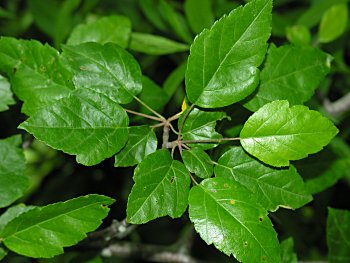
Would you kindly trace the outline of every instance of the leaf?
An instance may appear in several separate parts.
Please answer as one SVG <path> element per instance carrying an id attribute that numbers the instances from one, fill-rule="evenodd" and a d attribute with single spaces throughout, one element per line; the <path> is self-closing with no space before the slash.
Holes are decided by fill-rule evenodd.
<path id="1" fill-rule="evenodd" d="M 186 68 L 187 66 L 187 62 L 184 62 L 181 64 L 173 71 L 171 73 L 164 82 L 163 87 L 164 92 L 167 94 L 169 99 L 173 96 L 176 91 L 180 86 L 183 81 L 184 81 Z"/>
<path id="2" fill-rule="evenodd" d="M 257 86 L 259 81 L 259 72 L 258 67 L 263 61 L 266 52 L 267 46 L 266 42 L 270 35 L 272 0 L 257 0 L 250 2 L 243 7 L 239 7 L 231 12 L 228 16 L 225 16 L 215 23 L 210 30 L 205 30 L 199 35 L 195 39 L 191 47 L 186 74 L 186 90 L 189 101 L 201 107 L 208 108 L 216 108 L 230 105 L 243 99 L 253 92 Z"/>
<path id="3" fill-rule="evenodd" d="M 194 148 L 190 150 L 186 150 L 182 151 L 182 158 L 185 165 L 188 170 L 192 173 L 203 179 L 212 177 L 213 171 L 213 164 L 209 156 L 203 150 L 196 148 Z"/>
<path id="4" fill-rule="evenodd" d="M 102 94 L 91 90 L 85 90 L 81 89 L 76 91 L 66 98 L 62 99 L 31 116 L 28 120 L 21 124 L 19 128 L 24 129 L 51 147 L 62 151 L 68 154 L 77 155 L 76 162 L 86 165 L 94 165 L 112 156 L 124 146 L 128 137 L 128 117 L 124 109 L 113 101 Z"/>
<path id="5" fill-rule="evenodd" d="M 318 39 L 319 42 L 324 43 L 332 42 L 344 33 L 347 27 L 348 21 L 348 6 L 346 2 L 342 4 L 336 4 L 329 8 L 324 14 L 322 18 L 321 22 L 319 26 Z"/>
<path id="6" fill-rule="evenodd" d="M 214 17 L 211 4 L 212 6 L 211 0 L 186 0 L 184 6 L 186 17 L 192 30 L 195 34 L 199 34 L 204 28 L 208 28 L 212 25 L 214 21 Z"/>
<path id="7" fill-rule="evenodd" d="M 316 48 L 295 46 L 290 45 L 282 46 L 278 48 L 271 44 L 268 54 L 265 66 L 261 74 L 261 82 L 256 94 L 247 102 L 243 105 L 248 109 L 252 111 L 256 111 L 264 105 L 275 100 L 281 100 L 285 99 L 289 101 L 291 105 L 302 104 L 311 98 L 315 91 L 330 69 L 330 64 L 328 55 Z"/>
<path id="8" fill-rule="evenodd" d="M 166 31 L 167 30 L 167 26 L 160 13 L 157 8 L 154 7 L 157 6 L 158 0 L 139 0 L 138 3 L 143 13 L 148 20 L 153 26 L 162 31 Z"/>
<path id="9" fill-rule="evenodd" d="M 125 104 L 130 103 L 136 95 L 140 93 L 142 89 L 141 76 L 141 71 L 139 66 L 135 59 L 127 52 L 117 45 L 112 43 L 108 43 L 104 45 L 90 42 L 74 46 L 63 46 L 63 55 L 70 63 L 71 69 L 75 74 L 73 81 L 76 88 L 81 89 L 91 89 L 108 97 L 116 103 Z"/>
<path id="10" fill-rule="evenodd" d="M 328 208 L 327 229 L 327 243 L 329 252 L 328 257 L 330 263 L 345 263 L 350 261 L 350 212 L 346 210 L 335 209 L 333 208 Z"/>
<path id="11" fill-rule="evenodd" d="M 35 208 L 19 216 L 9 223 L 2 232 L 0 237 L 7 248 L 21 255 L 36 258 L 49 258 L 59 254 L 63 253 L 63 247 L 73 246 L 86 237 L 86 233 L 94 230 L 101 224 L 101 220 L 107 216 L 109 209 L 107 206 L 112 204 L 114 200 L 108 197 L 97 195 L 88 195 L 69 200 L 65 202 L 61 202 L 41 207 Z"/>
<path id="12" fill-rule="evenodd" d="M 3 111 L 5 111 L 9 109 L 8 105 L 13 105 L 16 103 L 14 99 L 10 88 L 10 84 L 7 80 L 7 79 L 0 75 L 0 112 Z"/>
<path id="13" fill-rule="evenodd" d="M 135 165 L 139 163 L 148 155 L 156 151 L 157 145 L 157 138 L 153 130 L 148 126 L 134 126 L 129 128 L 129 138 L 125 146 L 115 157 L 115 167 L 124 167 L 131 166 Z"/>
<path id="14" fill-rule="evenodd" d="M 249 153 L 265 163 L 276 167 L 288 166 L 290 160 L 299 160 L 319 151 L 330 142 L 333 137 L 338 133 L 338 130 L 331 121 L 327 119 L 317 111 L 309 110 L 306 106 L 298 105 L 290 108 L 288 101 L 274 101 L 263 106 L 246 121 L 243 128 L 240 133 L 241 143 L 244 149 Z"/>
<path id="15" fill-rule="evenodd" d="M 25 192 L 28 188 L 30 184 L 30 180 L 25 174 L 25 160 L 23 152 L 23 149 L 20 148 L 21 144 L 21 135 L 14 135 L 16 136 L 9 137 L 5 139 L 0 140 L 0 208 L 8 206 L 19 198 L 23 196 Z"/>
<path id="16" fill-rule="evenodd" d="M 72 76 L 63 65 L 59 55 L 58 51 L 47 45 L 43 45 L 39 42 L 34 40 L 19 40 L 12 38 L 0 37 L 0 70 L 6 73 L 10 80 L 13 91 L 20 100 L 24 101 L 23 112 L 29 115 L 33 114 L 36 110 L 51 104 L 52 102 L 68 95 L 73 88 L 71 81 Z"/>
<path id="17" fill-rule="evenodd" d="M 294 166 L 291 166 L 287 169 L 278 169 L 265 165 L 247 154 L 245 152 L 241 147 L 232 147 L 219 158 L 218 163 L 215 167 L 215 175 L 218 177 L 222 177 L 236 181 L 244 186 L 256 195 L 261 205 L 266 209 L 270 211 L 276 211 L 279 207 L 283 207 L 293 209 L 299 208 L 312 200 L 312 196 L 308 193 L 304 183 Z"/>
<path id="18" fill-rule="evenodd" d="M 185 44 L 173 41 L 173 40 L 160 36 L 142 33 L 132 32 L 129 47 L 130 50 L 146 54 L 153 55 L 165 55 L 170 54 L 187 51 L 190 48 Z"/>
<path id="19" fill-rule="evenodd" d="M 20 215 L 30 210 L 35 208 L 35 206 L 26 206 L 23 204 L 18 204 L 18 205 L 8 208 L 0 217 L 0 237 L 2 231 L 5 227 L 7 224 Z"/>
<path id="20" fill-rule="evenodd" d="M 250 263 L 267 262 L 273 263 L 280 262 L 280 249 L 276 233 L 268 216 L 266 211 L 258 203 L 253 194 L 244 187 L 233 181 L 222 178 L 210 178 L 203 181 L 197 186 L 192 187 L 189 198 L 189 215 L 191 220 L 194 224 L 196 230 L 207 244 L 214 244 L 216 248 L 228 255 L 233 254 L 238 261 Z"/>
<path id="21" fill-rule="evenodd" d="M 184 165 L 178 161 L 172 159 L 168 150 L 163 149 L 149 155 L 136 167 L 133 178 L 135 182 L 128 199 L 127 210 L 127 222 L 134 224 L 143 224 L 156 218 L 168 215 L 172 218 L 179 218 L 185 211 L 188 204 L 188 196 L 190 184 L 190 177 Z"/>
<path id="22" fill-rule="evenodd" d="M 140 99 L 154 110 L 158 111 L 158 112 L 162 111 L 168 100 L 168 96 L 162 88 L 152 80 L 149 78 L 143 75 L 142 80 L 142 91 L 139 96 Z M 146 107 L 142 106 L 141 107 L 140 112 L 148 114 L 150 114 L 150 112 Z"/>
<path id="23" fill-rule="evenodd" d="M 281 242 L 281 253 L 282 263 L 298 263 L 298 261 L 296 253 L 294 251 L 294 243 L 293 238 L 288 238 Z"/>
<path id="24" fill-rule="evenodd" d="M 93 22 L 85 24 L 80 24 L 74 28 L 70 36 L 67 41 L 67 45 L 76 45 L 87 42 L 96 42 L 102 44 L 110 42 L 118 44 L 121 48 L 127 48 L 129 42 L 131 31 L 131 21 L 127 17 L 115 15 L 103 17 Z"/>
<path id="25" fill-rule="evenodd" d="M 4 250 L 4 248 L 0 247 L 0 260 L 1 260 L 7 255 L 7 251 Z"/>
<path id="26" fill-rule="evenodd" d="M 183 126 L 182 130 L 183 140 L 196 140 L 215 139 L 219 139 L 223 136 L 215 131 L 216 122 L 223 119 L 227 117 L 225 112 L 208 112 L 202 111 L 196 108 L 194 108 L 189 114 L 186 119 Z M 214 143 L 187 143 L 192 147 L 197 147 L 203 149 L 203 150 L 213 148 L 218 145 Z M 178 126 L 180 127 L 185 114 L 183 113 L 178 122 Z"/>
<path id="27" fill-rule="evenodd" d="M 286 30 L 286 36 L 289 42 L 290 42 L 295 45 L 300 46 L 302 46 L 309 45 L 311 41 L 311 33 L 309 29 L 305 26 L 301 25 L 293 25 L 295 26 L 287 27 Z"/>

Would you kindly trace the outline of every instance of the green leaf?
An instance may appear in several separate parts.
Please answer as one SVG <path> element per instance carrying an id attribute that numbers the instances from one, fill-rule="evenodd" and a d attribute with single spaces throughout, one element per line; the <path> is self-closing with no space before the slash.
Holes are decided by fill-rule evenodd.
<path id="1" fill-rule="evenodd" d="M 0 40 L 0 70 L 6 73 L 9 78 L 14 92 L 20 100 L 24 101 L 24 105 L 22 111 L 30 115 L 37 110 L 53 103 L 52 102 L 68 95 L 73 88 L 71 81 L 72 77 L 60 60 L 58 51 L 47 45 L 43 45 L 39 42 L 34 40 L 29 41 L 25 40 L 19 40 L 12 38 L 2 37 Z"/>
<path id="2" fill-rule="evenodd" d="M 199 34 L 204 28 L 208 28 L 212 25 L 214 21 L 214 17 L 211 4 L 212 6 L 211 0 L 186 0 L 184 6 L 186 17 L 192 30 L 195 34 Z"/>
<path id="3" fill-rule="evenodd" d="M 93 165 L 97 164 L 103 160 L 112 156 L 124 146 L 128 137 L 128 117 L 124 109 L 113 101 L 102 94 L 91 90 L 86 90 L 80 89 L 73 93 L 69 96 L 39 111 L 19 126 L 35 136 L 38 139 L 55 149 L 61 150 L 67 154 L 77 155 L 76 162 L 86 165 Z"/>
<path id="4" fill-rule="evenodd" d="M 128 18 L 123 16 L 114 15 L 112 16 L 103 17 L 93 22 L 85 24 L 81 24 L 75 27 L 67 41 L 67 45 L 75 45 L 87 42 L 96 42 L 102 44 L 110 42 L 117 44 L 123 48 L 127 48 L 129 42 L 131 31 L 131 22 Z"/>
<path id="5" fill-rule="evenodd" d="M 21 255 L 36 258 L 49 258 L 59 254 L 63 253 L 63 247 L 73 246 L 86 237 L 86 233 L 94 230 L 101 224 L 101 220 L 107 216 L 109 209 L 107 206 L 112 204 L 114 200 L 108 197 L 97 195 L 88 195 L 66 201 L 57 203 L 42 207 L 35 208 L 21 215 L 10 222 L 1 233 L 0 240 L 11 250 Z"/>
<path id="6" fill-rule="evenodd" d="M 140 99 L 154 110 L 158 111 L 158 112 L 162 111 L 164 107 L 168 101 L 168 96 L 162 88 L 152 80 L 149 78 L 143 75 L 142 80 L 142 91 L 139 96 Z M 146 107 L 142 106 L 141 107 L 140 112 L 149 114 L 151 113 Z"/>
<path id="7" fill-rule="evenodd" d="M 296 253 L 294 251 L 294 243 L 293 238 L 288 238 L 281 242 L 281 253 L 282 263 L 298 263 L 298 261 Z"/>
<path id="8" fill-rule="evenodd" d="M 153 26 L 162 31 L 166 31 L 167 30 L 167 26 L 160 13 L 157 8 L 154 7 L 157 6 L 158 0 L 139 0 L 138 3 L 143 13 L 148 20 Z"/>
<path id="9" fill-rule="evenodd" d="M 8 106 L 16 103 L 14 99 L 10 88 L 10 84 L 7 79 L 0 75 L 0 112 L 3 111 L 8 110 L 9 108 Z"/>
<path id="10" fill-rule="evenodd" d="M 330 208 L 328 209 L 327 230 L 327 243 L 329 252 L 328 257 L 330 263 L 345 263 L 350 261 L 350 211 Z"/>
<path id="11" fill-rule="evenodd" d="M 0 140 L 0 208 L 8 206 L 22 196 L 28 188 L 30 184 L 30 180 L 25 174 L 25 160 L 22 147 L 20 149 L 21 143 L 21 135 L 16 135 L 14 136 Z"/>
<path id="12" fill-rule="evenodd" d="M 289 160 L 298 160 L 306 157 L 310 154 L 320 151 L 324 146 L 328 144 L 331 140 L 338 132 L 338 130 L 331 121 L 326 118 L 316 111 L 310 110 L 305 106 L 299 105 L 290 108 L 288 101 L 274 101 L 263 106 L 246 121 L 240 135 L 242 145 L 247 152 L 269 165 L 280 167 L 289 165 Z"/>
<path id="13" fill-rule="evenodd" d="M 203 179 L 212 177 L 213 171 L 213 163 L 208 155 L 203 150 L 196 148 L 194 148 L 190 150 L 186 150 L 182 151 L 182 158 L 184 163 L 186 167 L 190 172 Z"/>
<path id="14" fill-rule="evenodd" d="M 0 260 L 1 260 L 7 255 L 7 251 L 4 250 L 4 248 L 0 247 Z"/>
<path id="15" fill-rule="evenodd" d="M 217 139 L 221 139 L 222 135 L 216 132 L 215 128 L 217 121 L 221 120 L 227 117 L 225 112 L 208 112 L 202 111 L 196 108 L 194 108 L 189 114 L 186 119 L 183 126 L 182 130 L 183 140 L 196 140 Z M 218 145 L 214 143 L 188 143 L 192 147 L 197 147 L 203 149 L 208 149 L 213 148 Z M 183 113 L 178 122 L 178 126 L 181 126 L 184 117 Z"/>
<path id="16" fill-rule="evenodd" d="M 131 102 L 136 95 L 140 93 L 142 89 L 141 76 L 141 71 L 139 66 L 135 59 L 127 52 L 117 45 L 112 43 L 108 43 L 104 45 L 90 42 L 74 46 L 63 46 L 63 56 L 71 63 L 71 69 L 75 74 L 73 81 L 76 88 L 81 89 L 91 89 L 108 97 L 116 103 L 126 104 Z"/>
<path id="17" fill-rule="evenodd" d="M 281 100 L 285 99 L 289 101 L 291 105 L 302 104 L 311 98 L 315 90 L 330 70 L 330 63 L 328 55 L 318 49 L 310 47 L 304 47 L 288 45 L 277 48 L 273 45 L 270 46 L 265 66 L 261 74 L 261 82 L 257 91 L 254 95 L 244 106 L 254 112 L 267 103 L 276 100 Z"/>
<path id="18" fill-rule="evenodd" d="M 129 137 L 127 143 L 123 149 L 115 156 L 115 167 L 124 167 L 131 166 L 135 165 L 139 163 L 148 155 L 156 151 L 157 145 L 157 138 L 153 130 L 148 126 L 134 126 L 129 128 Z"/>
<path id="19" fill-rule="evenodd" d="M 308 193 L 304 183 L 294 166 L 291 166 L 287 169 L 278 169 L 265 165 L 247 154 L 245 152 L 241 147 L 233 147 L 223 154 L 218 161 L 218 163 L 215 167 L 215 176 L 234 180 L 241 184 L 254 193 L 263 207 L 268 210 L 274 211 L 281 207 L 292 209 L 299 208 L 312 200 L 312 196 Z"/>
<path id="20" fill-rule="evenodd" d="M 163 149 L 149 155 L 139 164 L 135 170 L 133 178 L 135 182 L 128 199 L 127 210 L 127 222 L 135 224 L 140 224 L 145 223 L 159 217 L 168 215 L 172 218 L 179 218 L 185 211 L 188 204 L 188 196 L 190 184 L 190 178 L 188 172 L 185 167 L 181 162 L 172 159 L 168 150 Z"/>
<path id="21" fill-rule="evenodd" d="M 334 5 L 327 10 L 324 14 L 322 18 L 321 22 L 319 26 L 318 41 L 322 43 L 326 43 L 331 42 L 340 36 L 344 33 L 347 27 L 348 21 L 348 7 L 347 3 L 343 3 L 345 4 L 340 4 Z"/>
<path id="22" fill-rule="evenodd" d="M 214 108 L 226 106 L 239 101 L 251 94 L 257 86 L 259 81 L 259 72 L 258 67 L 263 61 L 266 52 L 267 46 L 266 42 L 270 35 L 272 0 L 258 0 L 250 2 L 243 7 L 239 7 L 226 16 L 217 21 L 210 30 L 204 30 L 201 34 L 197 36 L 191 47 L 186 74 L 186 90 L 189 101 L 203 108 Z"/>
<path id="23" fill-rule="evenodd" d="M 289 42 L 290 42 L 295 45 L 300 46 L 302 46 L 309 45 L 311 41 L 311 35 L 310 31 L 306 26 L 300 25 L 293 25 L 295 26 L 287 27 L 286 30 L 286 36 Z"/>
<path id="24" fill-rule="evenodd" d="M 35 206 L 27 206 L 23 204 L 18 204 L 18 205 L 8 208 L 0 217 L 0 237 L 2 231 L 8 223 L 20 215 L 30 210 L 35 208 Z"/>
<path id="25" fill-rule="evenodd" d="M 222 178 L 211 178 L 203 180 L 200 185 L 192 187 L 189 198 L 189 215 L 191 220 L 194 224 L 196 230 L 207 244 L 214 244 L 216 248 L 228 255 L 233 254 L 238 261 L 250 263 L 267 262 L 273 263 L 280 262 L 280 249 L 276 233 L 268 216 L 266 211 L 258 203 L 254 195 L 244 187 L 233 181 Z"/>
<path id="26" fill-rule="evenodd" d="M 180 86 L 183 81 L 184 81 L 187 64 L 187 61 L 181 64 L 173 71 L 171 73 L 164 82 L 163 87 L 164 92 L 167 94 L 169 99 L 173 96 L 176 91 Z"/>
<path id="27" fill-rule="evenodd" d="M 189 46 L 185 44 L 173 41 L 173 40 L 160 36 L 143 33 L 132 32 L 129 47 L 130 50 L 146 54 L 153 55 L 165 55 L 170 54 L 187 51 L 189 48 Z"/>

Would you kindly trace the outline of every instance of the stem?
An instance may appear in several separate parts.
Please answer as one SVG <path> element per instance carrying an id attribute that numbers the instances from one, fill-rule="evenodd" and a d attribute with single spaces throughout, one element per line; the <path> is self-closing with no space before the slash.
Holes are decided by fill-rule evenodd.
<path id="1" fill-rule="evenodd" d="M 180 139 L 182 132 L 182 131 L 185 121 L 187 118 L 190 112 L 191 112 L 195 105 L 193 103 L 189 108 L 184 116 L 184 117 L 181 122 L 179 129 L 178 141 L 179 139 L 180 141 Z"/>
<path id="2" fill-rule="evenodd" d="M 199 185 L 199 184 L 192 175 L 193 174 L 189 173 L 190 175 L 190 177 L 193 183 L 194 181 L 195 185 Z"/>
<path id="3" fill-rule="evenodd" d="M 238 137 L 234 137 L 236 138 L 229 138 L 213 139 L 196 140 L 184 140 L 180 142 L 184 144 L 197 143 L 208 143 L 219 142 L 217 143 L 224 141 L 237 141 L 241 139 Z"/>
<path id="4" fill-rule="evenodd" d="M 161 122 L 163 122 L 163 119 L 149 115 L 138 112 L 132 110 L 126 109 L 124 108 L 125 111 L 132 114 L 140 116 L 146 118 L 154 120 Z"/>
<path id="5" fill-rule="evenodd" d="M 154 110 L 144 102 L 140 99 L 138 97 L 134 96 L 133 98 L 137 101 L 142 105 L 148 109 L 150 111 L 156 116 L 160 118 L 161 120 L 165 120 L 165 118 L 160 114 Z"/>

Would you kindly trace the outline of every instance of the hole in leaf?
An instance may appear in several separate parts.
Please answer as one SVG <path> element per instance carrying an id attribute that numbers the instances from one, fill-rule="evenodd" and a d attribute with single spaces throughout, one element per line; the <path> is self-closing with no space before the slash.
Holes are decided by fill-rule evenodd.
<path id="1" fill-rule="evenodd" d="M 262 222 L 263 220 L 263 218 L 261 217 L 259 217 L 259 221 Z"/>
<path id="2" fill-rule="evenodd" d="M 244 241 L 244 243 L 243 243 L 246 248 L 248 245 L 248 241 Z"/>
<path id="3" fill-rule="evenodd" d="M 231 205 L 235 204 L 235 200 L 230 200 L 230 204 L 233 204 Z"/>
<path id="4" fill-rule="evenodd" d="M 170 181 L 171 185 L 174 181 L 174 177 L 175 176 L 171 177 Z"/>

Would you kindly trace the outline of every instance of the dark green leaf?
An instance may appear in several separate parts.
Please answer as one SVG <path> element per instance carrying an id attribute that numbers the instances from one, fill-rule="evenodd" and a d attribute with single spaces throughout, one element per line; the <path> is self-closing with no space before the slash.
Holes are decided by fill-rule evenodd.
<path id="1" fill-rule="evenodd" d="M 15 104 L 15 99 L 14 101 L 13 96 L 10 88 L 10 84 L 7 80 L 7 79 L 0 75 L 0 112 L 3 111 L 7 110 L 10 108 L 7 106 Z"/>
<path id="2" fill-rule="evenodd" d="M 131 36 L 129 47 L 129 49 L 134 51 L 143 53 L 151 55 L 163 55 L 170 54 L 187 51 L 189 48 L 189 46 L 185 44 L 173 41 L 173 40 L 160 36 L 142 33 L 133 32 Z"/>
<path id="3" fill-rule="evenodd" d="M 180 217 L 186 210 L 188 203 L 188 196 L 190 184 L 190 178 L 188 172 L 183 164 L 178 161 L 173 160 L 168 150 L 163 149 L 147 156 L 136 168 L 134 174 L 134 179 L 135 183 L 129 196 L 127 208 L 127 221 L 134 224 L 140 224 L 145 223 L 159 217 L 168 215 L 173 218 Z"/>
<path id="4" fill-rule="evenodd" d="M 157 8 L 154 7 L 157 6 L 158 0 L 139 0 L 139 5 L 146 18 L 148 19 L 150 23 L 156 27 L 158 29 L 162 31 L 166 31 L 167 30 L 167 26 L 160 13 Z"/>
<path id="5" fill-rule="evenodd" d="M 20 215 L 30 210 L 36 208 L 33 206 L 26 206 L 23 204 L 18 204 L 18 205 L 8 208 L 0 217 L 0 237 L 2 231 L 8 223 Z"/>
<path id="6" fill-rule="evenodd" d="M 129 138 L 127 143 L 123 149 L 115 156 L 115 167 L 124 167 L 131 166 L 135 165 L 139 163 L 148 155 L 156 151 L 157 145 L 157 138 L 153 130 L 148 126 L 134 126 L 129 128 Z"/>
<path id="7" fill-rule="evenodd" d="M 75 45 L 87 42 L 96 42 L 102 44 L 110 42 L 115 43 L 124 48 L 128 47 L 131 31 L 131 21 L 127 17 L 114 15 L 113 16 L 103 17 L 93 22 L 86 24 L 81 24 L 74 28 L 67 42 L 68 45 Z"/>
<path id="8" fill-rule="evenodd" d="M 110 43 L 103 45 L 96 43 L 89 42 L 74 46 L 64 46 L 62 55 L 70 61 L 72 71 L 76 73 L 73 80 L 76 88 L 83 89 L 91 89 L 108 97 L 116 103 L 126 104 L 132 101 L 133 97 L 140 93 L 142 89 L 141 76 L 141 71 L 139 66 L 135 59 L 127 52 L 117 45 Z"/>
<path id="9" fill-rule="evenodd" d="M 294 251 L 294 243 L 293 238 L 289 238 L 281 242 L 281 253 L 282 263 L 298 263 L 298 261 L 296 253 Z"/>
<path id="10" fill-rule="evenodd" d="M 24 151 L 20 148 L 21 144 L 21 138 L 18 134 L 14 136 L 0 140 L 0 208 L 8 206 L 23 195 L 29 186 L 30 182 L 28 177 L 25 174 L 25 160 L 23 152 Z"/>
<path id="11" fill-rule="evenodd" d="M 214 17 L 212 9 L 212 5 L 211 0 L 186 0 L 184 6 L 186 17 L 192 30 L 195 34 L 199 34 L 204 28 L 210 28 L 214 21 Z"/>
<path id="12" fill-rule="evenodd" d="M 279 167 L 284 166 L 288 166 L 290 160 L 298 160 L 306 157 L 310 154 L 320 151 L 324 146 L 328 144 L 331 140 L 338 132 L 338 130 L 331 121 L 327 119 L 318 112 L 309 109 L 305 106 L 297 105 L 290 108 L 288 101 L 274 101 L 263 106 L 246 121 L 240 135 L 242 145 L 247 152 L 264 162 L 270 165 Z"/>
<path id="13" fill-rule="evenodd" d="M 183 81 L 184 81 L 187 64 L 187 61 L 178 66 L 167 78 L 164 82 L 163 87 L 164 92 L 167 94 L 169 99 L 173 96 L 176 91 L 180 86 Z"/>
<path id="14" fill-rule="evenodd" d="M 97 164 L 103 160 L 112 156 L 124 146 L 128 137 L 128 117 L 124 109 L 113 101 L 102 94 L 91 90 L 86 90 L 80 89 L 73 93 L 69 96 L 39 111 L 33 115 L 19 127 L 31 133 L 38 139 L 55 149 L 61 150 L 69 154 L 77 155 L 77 162 L 86 165 L 93 165 Z"/>
<path id="15" fill-rule="evenodd" d="M 7 254 L 7 252 L 3 249 L 5 248 L 0 247 L 0 260 L 2 260 Z"/>
<path id="16" fill-rule="evenodd" d="M 49 258 L 59 254 L 63 253 L 63 248 L 74 245 L 87 236 L 86 233 L 94 230 L 101 224 L 101 220 L 107 216 L 109 210 L 108 205 L 112 204 L 114 200 L 108 197 L 96 195 L 88 195 L 69 200 L 65 202 L 57 203 L 42 207 L 38 207 L 20 215 L 9 223 L 1 233 L 0 240 L 11 250 L 19 254 L 30 257 L 39 258 Z"/>
<path id="17" fill-rule="evenodd" d="M 290 42 L 295 45 L 300 46 L 309 45 L 311 40 L 311 35 L 310 31 L 306 26 L 300 25 L 294 25 L 296 26 L 287 27 L 286 30 L 286 36 L 289 42 Z"/>
<path id="18" fill-rule="evenodd" d="M 214 139 L 218 139 L 222 138 L 222 135 L 216 132 L 215 128 L 217 121 L 221 120 L 227 117 L 225 112 L 208 112 L 202 111 L 196 108 L 194 108 L 189 114 L 186 120 L 185 119 L 184 125 L 182 130 L 183 140 L 199 140 Z M 218 145 L 214 143 L 189 143 L 189 145 L 203 149 L 208 149 L 213 148 Z M 184 115 L 183 113 L 177 124 L 181 126 Z"/>
<path id="19" fill-rule="evenodd" d="M 277 48 L 271 44 L 265 66 L 261 74 L 261 82 L 257 92 L 244 106 L 250 110 L 255 111 L 267 103 L 276 100 L 281 100 L 285 99 L 289 101 L 291 105 L 302 104 L 311 98 L 315 90 L 323 79 L 330 69 L 330 63 L 328 55 L 318 49 L 310 47 L 304 47 L 288 45 Z"/>
<path id="20" fill-rule="evenodd" d="M 190 102 L 205 108 L 214 108 L 226 106 L 243 99 L 253 92 L 257 86 L 259 81 L 259 71 L 257 67 L 262 63 L 266 52 L 267 44 L 266 42 L 270 35 L 272 0 L 257 0 L 250 2 L 243 7 L 239 7 L 226 16 L 217 21 L 210 30 L 204 30 L 201 34 L 197 36 L 191 47 L 186 74 L 186 91 Z"/>
<path id="21" fill-rule="evenodd" d="M 161 111 L 166 104 L 168 100 L 168 96 L 162 88 L 160 87 L 153 81 L 149 78 L 143 75 L 142 80 L 142 91 L 139 96 L 142 101 L 144 102 L 153 109 L 157 111 Z M 142 106 L 140 112 L 146 113 L 148 114 L 151 112 L 146 108 Z"/>
<path id="22" fill-rule="evenodd" d="M 350 211 L 330 208 L 328 209 L 327 230 L 327 243 L 329 252 L 328 257 L 330 263 L 345 263 L 350 262 Z"/>
<path id="23" fill-rule="evenodd" d="M 215 168 L 215 175 L 218 177 L 222 177 L 237 181 L 255 194 L 262 206 L 267 210 L 274 211 L 281 207 L 293 209 L 299 208 L 312 200 L 311 196 L 307 191 L 304 183 L 302 179 L 295 168 L 292 166 L 287 169 L 278 169 L 265 165 L 249 155 L 240 147 L 233 147 L 221 156 Z"/>
<path id="24" fill-rule="evenodd" d="M 213 163 L 208 155 L 203 150 L 196 148 L 194 148 L 190 150 L 186 150 L 182 151 L 182 158 L 184 163 L 186 167 L 190 172 L 203 179 L 212 177 L 213 171 Z"/>
<path id="25" fill-rule="evenodd" d="M 202 181 L 200 185 L 192 187 L 189 198 L 189 215 L 191 220 L 194 224 L 196 230 L 207 244 L 214 244 L 216 248 L 228 255 L 233 254 L 238 261 L 249 263 L 268 262 L 273 263 L 280 262 L 280 249 L 276 233 L 268 216 L 266 211 L 259 205 L 255 196 L 244 187 L 234 181 L 228 180 L 224 178 L 213 178 Z"/>

